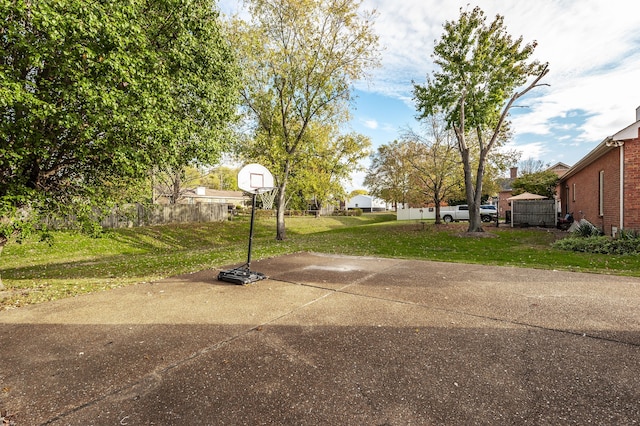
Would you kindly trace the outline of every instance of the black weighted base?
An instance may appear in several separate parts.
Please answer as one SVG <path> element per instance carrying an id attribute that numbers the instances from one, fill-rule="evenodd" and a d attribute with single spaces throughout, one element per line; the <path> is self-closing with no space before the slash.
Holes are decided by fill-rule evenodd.
<path id="1" fill-rule="evenodd" d="M 231 269 L 233 270 L 221 271 L 218 275 L 218 280 L 221 281 L 230 282 L 235 284 L 242 285 L 248 284 L 268 278 L 267 276 L 259 272 L 253 272 L 246 268 Z"/>

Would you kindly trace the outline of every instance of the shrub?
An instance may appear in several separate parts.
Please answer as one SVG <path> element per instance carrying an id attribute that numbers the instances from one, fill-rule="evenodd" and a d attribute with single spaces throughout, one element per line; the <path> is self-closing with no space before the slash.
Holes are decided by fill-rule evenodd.
<path id="1" fill-rule="evenodd" d="M 574 237 L 565 238 L 555 242 L 552 247 L 563 250 L 572 251 L 592 253 L 602 253 L 602 247 L 611 240 L 609 237 L 599 236 L 592 236 L 586 237 L 572 236 Z"/>
<path id="2" fill-rule="evenodd" d="M 586 221 L 581 221 L 578 225 L 575 231 L 571 232 L 576 236 L 585 238 L 592 237 L 601 236 L 602 232 L 596 227 L 590 223 Z"/>
<path id="3" fill-rule="evenodd" d="M 616 238 L 623 240 L 633 240 L 635 239 L 640 240 L 640 230 L 630 230 L 621 229 L 618 233 Z"/>
<path id="4" fill-rule="evenodd" d="M 626 231 L 618 234 L 618 237 L 614 239 L 606 236 L 595 236 L 581 237 L 576 232 L 575 236 L 560 240 L 554 243 L 552 247 L 564 250 L 591 253 L 606 254 L 625 255 L 640 254 L 640 233 L 636 231 Z"/>
<path id="5" fill-rule="evenodd" d="M 255 217 L 260 218 L 264 218 L 271 217 L 275 215 L 275 211 L 274 210 L 270 210 L 256 209 L 256 213 Z"/>

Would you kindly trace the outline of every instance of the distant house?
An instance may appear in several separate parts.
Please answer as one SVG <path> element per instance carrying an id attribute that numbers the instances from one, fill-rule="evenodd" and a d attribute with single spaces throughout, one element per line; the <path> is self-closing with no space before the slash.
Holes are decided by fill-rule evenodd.
<path id="1" fill-rule="evenodd" d="M 606 138 L 560 177 L 559 192 L 563 213 L 572 212 L 576 220 L 585 219 L 601 229 L 606 235 L 615 235 L 621 229 L 640 230 L 640 106 L 636 110 L 636 121 L 613 135 Z"/>
<path id="2" fill-rule="evenodd" d="M 359 208 L 364 212 L 373 212 L 384 211 L 388 210 L 388 204 L 384 201 L 369 195 L 357 195 L 348 200 L 346 204 L 346 210 Z"/>
<path id="3" fill-rule="evenodd" d="M 181 200 L 177 203 L 182 204 L 213 203 L 220 203 L 232 206 L 242 205 L 251 199 L 241 191 L 231 191 L 215 190 L 200 186 L 195 188 L 185 190 L 181 195 Z M 165 196 L 160 196 L 158 200 L 158 204 L 167 204 L 169 199 Z"/>
<path id="4" fill-rule="evenodd" d="M 518 172 L 518 167 L 510 167 L 510 178 L 501 178 L 498 183 L 500 187 L 498 195 L 498 202 L 497 206 L 498 210 L 498 217 L 505 217 L 507 210 L 510 210 L 510 203 L 508 199 L 513 196 L 512 183 L 517 178 Z"/>
<path id="5" fill-rule="evenodd" d="M 555 172 L 558 177 L 562 177 L 570 168 L 571 166 L 561 162 L 559 162 L 554 165 L 548 168 L 547 169 L 547 170 Z"/>

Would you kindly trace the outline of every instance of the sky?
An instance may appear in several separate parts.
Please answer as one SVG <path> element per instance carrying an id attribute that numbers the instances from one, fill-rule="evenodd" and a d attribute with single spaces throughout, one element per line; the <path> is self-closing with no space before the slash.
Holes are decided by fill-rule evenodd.
<path id="1" fill-rule="evenodd" d="M 370 71 L 367 79 L 354 84 L 355 99 L 349 129 L 370 137 L 373 150 L 396 139 L 408 128 L 418 129 L 417 112 L 412 98 L 413 82 L 424 85 L 427 75 L 434 73 L 433 48 L 442 35 L 444 22 L 458 20 L 461 7 L 470 10 L 477 5 L 484 11 L 489 22 L 497 14 L 503 15 L 507 32 L 515 38 L 522 35 L 524 43 L 538 42 L 532 58 L 549 65 L 549 72 L 541 82 L 547 85 L 534 89 L 518 101 L 511 118 L 514 136 L 508 147 L 521 152 L 521 160 L 533 159 L 551 165 L 561 162 L 572 166 L 606 138 L 636 121 L 636 108 L 640 107 L 640 31 L 636 0 L 538 0 L 534 1 L 500 0 L 478 0 L 474 3 L 461 0 L 363 0 L 362 9 L 378 11 L 373 30 L 378 34 L 381 50 L 381 67 Z M 356 172 L 346 184 L 347 191 L 362 188 L 363 172 Z M 223 13 L 239 11 L 238 0 L 220 0 L 220 7 Z"/>

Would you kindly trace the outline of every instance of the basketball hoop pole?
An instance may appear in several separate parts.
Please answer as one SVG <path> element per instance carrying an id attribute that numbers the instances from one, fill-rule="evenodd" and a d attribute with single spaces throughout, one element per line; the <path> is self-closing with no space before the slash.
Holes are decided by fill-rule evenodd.
<path id="1" fill-rule="evenodd" d="M 239 267 L 225 271 L 220 271 L 218 278 L 219 281 L 225 281 L 236 284 L 250 284 L 254 282 L 266 279 L 268 277 L 261 272 L 255 272 L 251 270 L 251 249 L 253 245 L 253 225 L 255 221 L 256 213 L 256 201 L 257 191 L 254 191 L 251 198 L 251 223 L 249 226 L 249 249 L 247 252 L 247 263 Z"/>
<path id="2" fill-rule="evenodd" d="M 250 270 L 253 238 L 256 204 L 257 189 L 252 194 L 252 209 L 250 223 L 249 239 L 247 260 L 246 264 L 234 269 L 222 271 L 218 274 L 218 280 L 243 285 L 262 280 L 268 278 L 265 274 L 258 272 L 254 272 Z"/>
<path id="3" fill-rule="evenodd" d="M 248 249 L 247 264 L 246 262 L 247 269 L 250 269 L 251 261 L 252 244 L 253 240 L 254 228 L 254 221 L 256 206 L 256 200 L 257 192 L 254 192 L 252 196 L 252 210 L 250 223 L 249 242 Z"/>
<path id="4" fill-rule="evenodd" d="M 253 163 L 245 166 L 238 172 L 238 187 L 244 191 L 252 194 L 252 207 L 250 223 L 249 239 L 247 260 L 246 264 L 231 270 L 221 271 L 218 276 L 218 280 L 230 282 L 237 284 L 247 284 L 268 278 L 267 276 L 259 272 L 252 272 L 250 269 L 256 205 L 256 198 L 257 194 L 273 188 L 274 179 L 271 173 L 264 166 Z"/>

